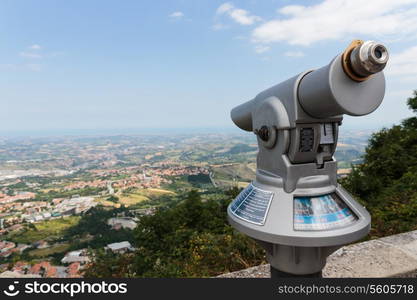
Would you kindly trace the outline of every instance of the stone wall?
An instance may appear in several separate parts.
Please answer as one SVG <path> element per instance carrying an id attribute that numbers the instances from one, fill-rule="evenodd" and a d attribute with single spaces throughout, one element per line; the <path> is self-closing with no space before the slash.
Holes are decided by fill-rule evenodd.
<path id="1" fill-rule="evenodd" d="M 328 257 L 326 266 L 323 270 L 323 277 L 417 277 L 417 230 L 410 232 L 399 234 L 342 247 L 330 256 Z M 225 274 L 218 276 L 225 278 L 266 278 L 270 277 L 269 265 L 261 265 L 252 268 Z"/>

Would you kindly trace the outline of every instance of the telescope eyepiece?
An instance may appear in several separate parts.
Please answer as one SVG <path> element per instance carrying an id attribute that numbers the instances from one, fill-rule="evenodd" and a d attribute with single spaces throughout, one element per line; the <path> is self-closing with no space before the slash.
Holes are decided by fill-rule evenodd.
<path id="1" fill-rule="evenodd" d="M 366 41 L 352 50 L 349 57 L 351 69 L 357 75 L 361 77 L 367 77 L 371 75 L 379 72 L 384 69 L 389 58 L 388 51 L 385 46 L 379 43 L 372 41 Z"/>

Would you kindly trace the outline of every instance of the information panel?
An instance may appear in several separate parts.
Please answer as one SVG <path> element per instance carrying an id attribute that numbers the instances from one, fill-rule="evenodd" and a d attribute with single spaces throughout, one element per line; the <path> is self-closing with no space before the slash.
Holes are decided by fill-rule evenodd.
<path id="1" fill-rule="evenodd" d="M 358 218 L 344 202 L 334 193 L 331 194 L 312 197 L 294 197 L 294 230 L 327 230 L 344 227 L 355 222 Z"/>
<path id="2" fill-rule="evenodd" d="M 233 202 L 231 205 L 231 211 L 235 216 L 244 220 L 251 223 L 259 225 L 264 225 L 271 201 L 273 197 L 273 193 L 259 189 L 251 184 L 241 192 Z"/>

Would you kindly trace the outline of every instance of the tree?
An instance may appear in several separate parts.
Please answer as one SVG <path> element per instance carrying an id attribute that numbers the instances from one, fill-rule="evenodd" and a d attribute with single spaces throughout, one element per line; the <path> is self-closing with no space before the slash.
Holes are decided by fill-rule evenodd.
<path id="1" fill-rule="evenodd" d="M 228 225 L 226 209 L 231 200 L 230 193 L 236 194 L 237 190 L 229 191 L 221 200 L 212 200 L 202 201 L 201 196 L 197 191 L 192 191 L 185 195 L 183 201 L 177 202 L 172 206 L 159 208 L 154 215 L 145 216 L 141 217 L 134 231 L 135 236 L 134 240 L 137 250 L 134 254 L 115 255 L 99 252 L 94 256 L 94 260 L 87 270 L 88 275 L 102 277 L 117 277 L 121 274 L 138 277 L 198 277 L 211 276 L 256 265 L 265 261 L 264 252 L 253 240 L 235 231 Z M 124 263 L 130 265 L 128 272 Z"/>
<path id="2" fill-rule="evenodd" d="M 358 197 L 362 203 L 366 205 L 372 216 L 372 228 L 371 235 L 377 237 L 417 229 L 417 122 L 417 116 L 405 120 L 399 125 L 395 125 L 389 129 L 385 128 L 378 132 L 373 134 L 366 149 L 363 164 L 353 168 L 352 174 L 340 181 L 348 190 Z M 417 89 L 407 101 L 410 109 L 417 114 Z"/>
<path id="3" fill-rule="evenodd" d="M 115 203 L 119 202 L 119 198 L 117 196 L 111 195 L 107 198 L 107 200 L 112 202 Z"/>

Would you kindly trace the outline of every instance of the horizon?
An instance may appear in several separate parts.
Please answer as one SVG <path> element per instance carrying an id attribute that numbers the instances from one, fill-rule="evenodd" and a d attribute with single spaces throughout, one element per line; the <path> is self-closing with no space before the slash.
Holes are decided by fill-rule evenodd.
<path id="1" fill-rule="evenodd" d="M 160 136 L 166 135 L 203 134 L 235 134 L 239 135 L 252 134 L 254 132 L 241 130 L 240 128 L 231 126 L 229 127 L 215 127 L 179 128 L 111 128 L 107 129 L 103 128 L 97 129 L 61 129 L 55 130 L 51 129 L 37 130 L 28 130 L 5 132 L 0 130 L 0 138 L 37 138 L 82 137 L 89 137 L 87 136 L 97 137 L 124 136 L 122 135 L 131 136 L 151 135 Z M 347 132 L 369 132 L 370 134 L 387 127 L 373 128 L 352 128 L 341 126 L 339 130 L 340 133 Z"/>

